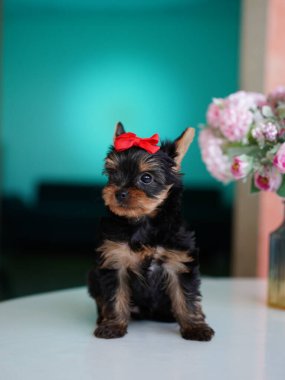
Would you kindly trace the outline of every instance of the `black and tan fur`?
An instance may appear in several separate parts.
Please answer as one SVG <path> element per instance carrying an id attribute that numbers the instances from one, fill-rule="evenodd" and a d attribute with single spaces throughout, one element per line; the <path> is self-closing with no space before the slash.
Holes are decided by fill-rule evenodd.
<path id="1" fill-rule="evenodd" d="M 188 128 L 175 142 L 164 142 L 157 153 L 151 154 L 140 148 L 134 147 L 122 152 L 117 152 L 112 146 L 105 160 L 105 171 L 109 180 L 103 191 L 103 198 L 109 211 L 109 216 L 102 219 L 95 257 L 95 265 L 89 274 L 89 292 L 96 302 L 98 310 L 97 328 L 94 333 L 98 338 L 115 338 L 124 336 L 127 332 L 128 323 L 131 317 L 138 319 L 149 319 L 161 321 L 178 321 L 183 339 L 209 341 L 215 332 L 207 325 L 201 306 L 198 254 L 195 244 L 193 232 L 189 231 L 181 216 L 181 194 L 183 190 L 180 171 L 181 162 L 194 136 L 194 129 Z M 125 132 L 120 122 L 115 129 L 115 137 Z"/>

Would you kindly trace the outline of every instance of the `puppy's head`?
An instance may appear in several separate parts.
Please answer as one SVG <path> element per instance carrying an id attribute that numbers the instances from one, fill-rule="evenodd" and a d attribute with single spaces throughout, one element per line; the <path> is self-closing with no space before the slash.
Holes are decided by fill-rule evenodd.
<path id="1" fill-rule="evenodd" d="M 173 142 L 164 142 L 156 153 L 152 154 L 139 147 L 132 147 L 122 151 L 118 151 L 112 146 L 105 160 L 105 165 L 104 172 L 108 178 L 108 182 L 103 191 L 103 197 L 105 204 L 114 214 L 128 218 L 140 218 L 144 216 L 155 216 L 157 212 L 167 198 L 171 188 L 180 185 L 181 176 L 179 171 L 182 159 L 186 153 L 191 142 L 194 136 L 194 129 L 188 127 L 178 139 Z M 114 140 L 119 136 L 125 132 L 121 123 L 118 123 L 115 130 Z"/>

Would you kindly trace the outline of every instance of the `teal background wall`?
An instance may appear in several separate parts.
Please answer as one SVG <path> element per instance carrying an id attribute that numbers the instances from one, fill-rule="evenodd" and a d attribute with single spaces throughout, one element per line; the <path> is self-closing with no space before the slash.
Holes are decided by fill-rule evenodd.
<path id="1" fill-rule="evenodd" d="M 153 8 L 133 7 L 121 9 L 99 7 L 85 9 L 80 7 L 80 0 L 76 9 L 68 7 L 68 2 L 64 1 L 64 7 L 47 7 L 47 0 L 44 7 L 17 7 L 21 1 L 4 2 L 3 121 L 4 168 L 4 193 L 20 195 L 30 202 L 34 199 L 36 185 L 43 180 L 78 181 L 103 183 L 105 179 L 101 174 L 104 155 L 111 142 L 115 123 L 119 120 L 123 122 L 127 130 L 146 138 L 156 132 L 163 138 L 175 138 L 188 126 L 196 126 L 205 120 L 206 108 L 212 97 L 224 96 L 238 89 L 240 0 L 200 1 L 196 0 L 173 7 L 163 7 L 160 2 Z M 214 186 L 220 188 L 228 202 L 232 200 L 232 187 L 225 188 L 208 175 L 202 161 L 196 140 L 184 161 L 185 182 L 189 186 Z"/>

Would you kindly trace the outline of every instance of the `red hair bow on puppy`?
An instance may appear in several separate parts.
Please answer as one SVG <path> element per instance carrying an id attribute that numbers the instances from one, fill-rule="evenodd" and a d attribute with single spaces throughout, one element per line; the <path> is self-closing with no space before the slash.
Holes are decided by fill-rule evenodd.
<path id="1" fill-rule="evenodd" d="M 147 152 L 152 154 L 157 152 L 157 151 L 161 148 L 156 145 L 159 141 L 159 135 L 155 134 L 149 138 L 141 138 L 137 136 L 133 133 L 129 132 L 128 133 L 124 133 L 115 138 L 114 145 L 116 151 L 123 151 L 135 146 L 139 147 L 147 151 Z"/>

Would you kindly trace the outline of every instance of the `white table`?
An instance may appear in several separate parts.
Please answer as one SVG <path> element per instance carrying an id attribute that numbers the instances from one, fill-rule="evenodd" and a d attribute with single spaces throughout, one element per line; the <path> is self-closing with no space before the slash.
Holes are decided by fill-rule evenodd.
<path id="1" fill-rule="evenodd" d="M 95 314 L 93 301 L 88 297 L 85 288 L 61 291 L 12 300 L 0 304 L 0 380 L 59 380 L 64 379 L 69 380 L 150 379 L 188 379 L 263 380 L 267 379 L 274 380 L 285 379 L 285 311 L 270 309 L 265 305 L 266 291 L 266 283 L 261 280 L 244 280 L 204 279 L 202 289 L 204 296 L 204 308 L 210 324 L 217 332 L 212 342 L 200 342 L 186 341 L 181 338 L 176 324 L 166 324 L 151 322 L 131 322 L 127 335 L 123 338 L 112 340 L 96 339 L 92 334 L 95 324 Z"/>

